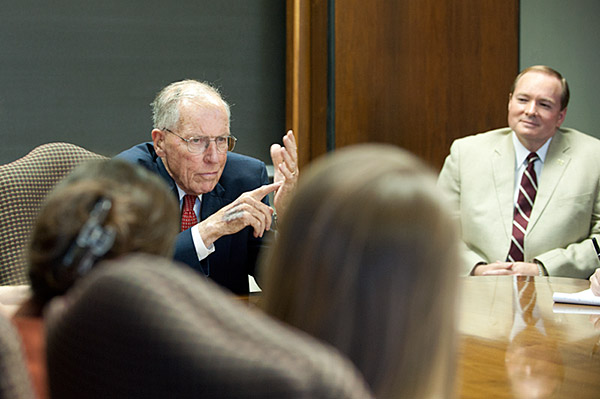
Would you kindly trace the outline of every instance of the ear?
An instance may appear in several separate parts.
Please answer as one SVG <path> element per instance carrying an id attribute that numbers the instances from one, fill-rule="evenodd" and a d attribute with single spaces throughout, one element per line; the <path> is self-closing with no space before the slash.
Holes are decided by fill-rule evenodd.
<path id="1" fill-rule="evenodd" d="M 512 97 L 512 93 L 509 93 L 508 100 L 508 102 L 507 107 L 510 112 L 510 108 Z"/>
<path id="2" fill-rule="evenodd" d="M 565 119 L 566 118 L 567 108 L 565 107 L 564 109 L 560 111 L 556 126 L 558 128 L 561 126 Z"/>
<path id="3" fill-rule="evenodd" d="M 163 131 L 158 129 L 153 129 L 151 133 L 154 146 L 156 152 L 159 157 L 163 157 L 165 154 L 164 147 L 165 135 Z"/>

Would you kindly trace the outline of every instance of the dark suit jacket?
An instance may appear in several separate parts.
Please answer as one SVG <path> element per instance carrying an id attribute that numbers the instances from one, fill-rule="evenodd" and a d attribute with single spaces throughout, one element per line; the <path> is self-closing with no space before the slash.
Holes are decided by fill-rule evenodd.
<path id="1" fill-rule="evenodd" d="M 248 274 L 254 275 L 259 251 L 263 245 L 263 239 L 253 237 L 253 230 L 250 226 L 233 235 L 223 236 L 214 243 L 216 250 L 204 260 L 199 263 L 193 243 L 190 229 L 182 232 L 177 236 L 174 259 L 185 263 L 201 273 L 209 272 L 209 277 L 222 286 L 238 294 L 243 295 L 249 293 Z M 243 193 L 269 183 L 265 164 L 261 161 L 244 155 L 228 152 L 227 161 L 222 175 L 214 190 L 202 195 L 201 220 L 205 219 L 209 216 L 236 199 Z M 152 142 L 147 142 L 133 147 L 117 155 L 116 157 L 139 164 L 162 177 L 169 185 L 178 200 L 178 195 L 175 183 L 168 173 L 162 161 L 156 154 Z M 263 202 L 269 204 L 266 196 Z"/>

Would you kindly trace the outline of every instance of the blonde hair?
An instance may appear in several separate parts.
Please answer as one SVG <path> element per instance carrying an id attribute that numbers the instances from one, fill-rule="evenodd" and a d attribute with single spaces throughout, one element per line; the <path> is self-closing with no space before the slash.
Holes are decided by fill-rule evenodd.
<path id="1" fill-rule="evenodd" d="M 276 244 L 264 260 L 262 277 L 264 310 L 273 316 L 337 347 L 358 366 L 378 398 L 424 398 L 431 394 L 430 386 L 443 391 L 445 397 L 451 397 L 453 390 L 454 332 L 454 310 L 457 285 L 457 232 L 435 186 L 435 177 L 428 167 L 410 153 L 389 145 L 363 144 L 342 149 L 317 161 L 302 175 L 298 190 L 281 222 Z"/>

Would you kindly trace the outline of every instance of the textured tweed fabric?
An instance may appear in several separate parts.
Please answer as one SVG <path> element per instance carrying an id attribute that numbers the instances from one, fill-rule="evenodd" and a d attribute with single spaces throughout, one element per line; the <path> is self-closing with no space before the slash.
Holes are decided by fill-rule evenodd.
<path id="1" fill-rule="evenodd" d="M 15 161 L 0 166 L 0 233 L 0 285 L 10 285 L 29 284 L 24 251 L 34 221 L 44 199 L 57 183 L 76 166 L 82 162 L 91 159 L 106 158 L 72 144 L 56 142 L 38 146 L 25 156 Z"/>
<path id="2" fill-rule="evenodd" d="M 363 380 L 351 364 L 336 351 L 299 332 L 292 330 L 269 318 L 261 311 L 233 298 L 213 283 L 187 268 L 158 257 L 136 255 L 119 260 L 100 263 L 63 298 L 52 301 L 46 320 L 48 373 L 52 397 L 63 398 L 356 398 L 371 398 Z"/>
<path id="3" fill-rule="evenodd" d="M 26 399 L 34 398 L 33 390 L 26 365 L 19 336 L 9 319 L 0 314 L 0 399 Z"/>

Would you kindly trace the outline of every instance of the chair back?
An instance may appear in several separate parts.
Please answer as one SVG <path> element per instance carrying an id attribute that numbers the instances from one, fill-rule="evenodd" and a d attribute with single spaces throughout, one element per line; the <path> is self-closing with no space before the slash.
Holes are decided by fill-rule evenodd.
<path id="1" fill-rule="evenodd" d="M 138 254 L 117 260 L 101 262 L 62 298 L 54 300 L 49 306 L 46 319 L 47 364 L 51 396 L 62 398 L 197 398 L 355 398 L 366 399 L 372 397 L 354 366 L 334 349 L 301 332 L 292 329 L 270 318 L 260 310 L 233 298 L 230 294 L 189 268 L 160 257 Z"/>
<path id="2" fill-rule="evenodd" d="M 25 156 L 10 163 L 0 166 L 0 233 L 0 285 L 12 285 L 29 284 L 25 251 L 33 224 L 43 201 L 47 195 L 61 179 L 80 163 L 90 159 L 101 159 L 106 157 L 89 151 L 74 144 L 59 142 L 40 145 Z"/>
<path id="3" fill-rule="evenodd" d="M 33 388 L 26 365 L 25 359 L 19 335 L 8 318 L 0 313 L 0 399 L 34 399 Z"/>

